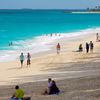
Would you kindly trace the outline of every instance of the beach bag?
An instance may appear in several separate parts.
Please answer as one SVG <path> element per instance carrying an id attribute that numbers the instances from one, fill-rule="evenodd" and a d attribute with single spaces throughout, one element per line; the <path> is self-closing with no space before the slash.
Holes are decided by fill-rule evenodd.
<path id="1" fill-rule="evenodd" d="M 31 100 L 31 97 L 24 97 L 23 100 Z"/>

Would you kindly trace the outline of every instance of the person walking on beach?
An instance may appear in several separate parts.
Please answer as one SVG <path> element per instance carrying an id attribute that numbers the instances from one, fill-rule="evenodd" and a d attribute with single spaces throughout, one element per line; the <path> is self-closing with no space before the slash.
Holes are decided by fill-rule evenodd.
<path id="1" fill-rule="evenodd" d="M 60 44 L 58 43 L 56 47 L 57 51 L 57 54 L 60 54 Z"/>
<path id="2" fill-rule="evenodd" d="M 93 52 L 94 45 L 92 41 L 90 41 L 90 51 Z"/>
<path id="3" fill-rule="evenodd" d="M 18 85 L 16 86 L 15 87 L 15 92 L 10 99 L 11 100 L 23 100 L 24 96 L 24 91 L 21 89 L 20 89 Z"/>
<path id="4" fill-rule="evenodd" d="M 29 52 L 27 55 L 27 67 L 30 66 L 30 62 L 31 56 Z"/>
<path id="5" fill-rule="evenodd" d="M 98 43 L 99 39 L 99 34 L 97 32 L 96 36 L 96 40 Z"/>
<path id="6" fill-rule="evenodd" d="M 20 56 L 21 68 L 23 67 L 23 62 L 25 58 L 24 57 L 23 53 L 22 52 Z"/>
<path id="7" fill-rule="evenodd" d="M 89 50 L 89 45 L 90 44 L 86 43 L 86 51 L 88 54 Z"/>

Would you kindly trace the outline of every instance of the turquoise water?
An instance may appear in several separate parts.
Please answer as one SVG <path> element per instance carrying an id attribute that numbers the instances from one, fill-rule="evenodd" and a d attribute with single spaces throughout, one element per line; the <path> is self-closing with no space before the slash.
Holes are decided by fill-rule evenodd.
<path id="1" fill-rule="evenodd" d="M 23 42 L 25 41 L 29 42 L 28 41 L 35 43 L 35 41 L 31 41 L 32 38 L 33 40 L 38 36 L 54 33 L 58 33 L 60 34 L 62 33 L 69 34 L 73 32 L 74 35 L 74 32 L 87 29 L 89 28 L 90 29 L 98 27 L 100 27 L 100 14 L 78 14 L 64 13 L 64 11 L 62 10 L 0 10 L 0 49 L 1 51 L 10 50 L 19 50 L 24 44 L 24 47 L 28 45 L 28 42 L 27 45 Z M 9 46 L 10 41 L 11 42 L 13 42 L 14 46 Z M 33 45 L 32 43 L 30 44 Z"/>

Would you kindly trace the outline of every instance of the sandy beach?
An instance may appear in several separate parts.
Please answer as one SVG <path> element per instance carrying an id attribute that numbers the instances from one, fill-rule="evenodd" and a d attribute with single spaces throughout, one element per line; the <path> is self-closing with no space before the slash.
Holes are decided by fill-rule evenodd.
<path id="1" fill-rule="evenodd" d="M 39 99 L 48 100 L 95 100 L 99 100 L 100 98 L 99 94 L 100 88 L 99 90 L 100 84 L 100 68 L 99 64 L 100 58 L 100 43 L 96 41 L 96 35 L 95 31 L 90 34 L 81 35 L 77 37 L 67 38 L 57 40 L 51 44 L 55 45 L 59 42 L 61 45 L 61 51 L 60 55 L 57 55 L 55 46 L 53 46 L 51 51 L 40 54 L 37 56 L 32 55 L 31 65 L 28 69 L 26 65 L 26 60 L 25 60 L 23 68 L 20 68 L 20 64 L 19 60 L 14 61 L 10 62 L 4 62 L 0 63 L 0 71 L 1 69 L 0 78 L 0 99 L 3 100 L 7 100 L 11 96 L 14 91 L 14 86 L 18 84 L 25 92 L 26 96 L 28 95 L 32 97 L 32 100 L 41 100 Z M 57 84 L 61 91 L 61 94 L 57 95 L 49 96 L 45 96 L 41 95 L 41 93 L 47 85 L 47 80 L 49 77 L 54 78 L 52 79 L 56 80 Z M 85 43 L 92 41 L 93 41 L 94 45 L 94 51 L 93 53 L 89 53 L 87 54 L 85 50 Z M 83 45 L 83 51 L 82 53 L 78 52 L 74 52 L 77 50 L 80 43 L 84 44 Z"/>

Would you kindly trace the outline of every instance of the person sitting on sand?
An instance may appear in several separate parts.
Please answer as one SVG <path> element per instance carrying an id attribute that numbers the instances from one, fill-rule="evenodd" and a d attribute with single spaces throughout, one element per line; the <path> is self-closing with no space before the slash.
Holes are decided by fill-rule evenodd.
<path id="1" fill-rule="evenodd" d="M 21 67 L 22 69 L 24 59 L 25 59 L 23 54 L 22 52 L 20 56 Z"/>
<path id="2" fill-rule="evenodd" d="M 14 87 L 16 88 L 14 89 L 16 89 L 14 94 L 13 95 L 10 100 L 23 100 L 24 96 L 24 91 L 21 89 L 20 89 L 18 85 Z"/>
<path id="3" fill-rule="evenodd" d="M 30 67 L 30 60 L 31 56 L 29 52 L 27 55 L 27 68 L 29 64 Z"/>
<path id="4" fill-rule="evenodd" d="M 52 79 L 50 78 L 48 78 L 48 86 L 43 93 L 44 95 L 49 94 L 51 86 L 52 86 Z"/>
<path id="5" fill-rule="evenodd" d="M 50 78 L 48 80 L 48 86 L 46 90 L 45 90 L 43 94 L 45 95 L 48 94 L 48 95 L 55 94 L 59 94 L 60 91 L 59 90 L 57 86 L 56 85 L 55 81 Z"/>
<path id="6" fill-rule="evenodd" d="M 54 80 L 52 80 L 52 84 L 50 88 L 49 94 L 59 94 L 60 91 L 56 84 Z"/>
<path id="7" fill-rule="evenodd" d="M 82 44 L 80 44 L 79 47 L 79 52 L 82 52 L 83 50 Z"/>
<path id="8" fill-rule="evenodd" d="M 57 54 L 60 54 L 60 44 L 58 43 L 56 47 L 57 51 Z"/>

